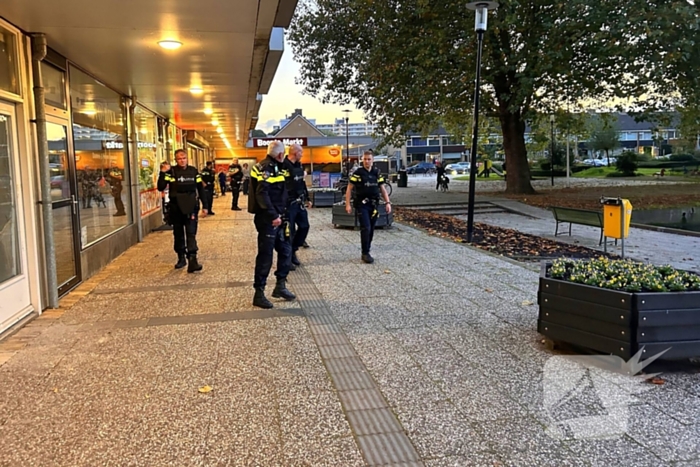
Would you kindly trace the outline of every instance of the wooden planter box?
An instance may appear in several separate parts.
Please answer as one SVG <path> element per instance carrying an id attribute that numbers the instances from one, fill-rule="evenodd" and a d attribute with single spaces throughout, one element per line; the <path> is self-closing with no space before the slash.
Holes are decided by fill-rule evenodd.
<path id="1" fill-rule="evenodd" d="M 691 358 L 700 356 L 700 292 L 632 293 L 609 290 L 546 277 L 550 263 L 542 263 L 538 294 L 539 315 L 538 320 L 538 332 L 551 340 L 563 342 L 609 354 L 613 354 L 628 360 L 643 348 L 642 358 L 648 358 L 670 348 L 661 358 L 666 360 Z"/>
<path id="2" fill-rule="evenodd" d="M 351 214 L 347 214 L 345 210 L 345 205 L 343 201 L 334 205 L 332 209 L 332 222 L 334 226 L 343 227 L 359 227 L 359 219 L 356 219 L 354 206 Z M 379 228 L 391 227 L 393 223 L 393 213 L 387 215 L 385 205 L 381 203 L 378 207 L 379 213 L 379 217 L 377 220 L 376 227 Z"/>
<path id="3" fill-rule="evenodd" d="M 310 195 L 313 207 L 332 207 L 336 203 L 342 201 L 343 194 L 336 190 L 332 191 L 311 191 Z"/>

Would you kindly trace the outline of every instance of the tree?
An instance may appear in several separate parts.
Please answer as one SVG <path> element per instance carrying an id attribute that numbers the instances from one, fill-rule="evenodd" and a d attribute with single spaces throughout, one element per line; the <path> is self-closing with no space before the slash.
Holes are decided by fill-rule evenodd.
<path id="1" fill-rule="evenodd" d="M 259 129 L 254 129 L 252 133 L 252 137 L 265 137 L 267 136 L 265 132 Z"/>
<path id="2" fill-rule="evenodd" d="M 605 151 L 607 162 L 607 166 L 610 166 L 610 162 L 609 151 L 613 150 L 619 146 L 619 134 L 616 125 L 611 116 L 605 114 L 601 117 L 597 117 L 594 121 L 590 133 L 590 138 L 588 144 L 589 148 L 595 151 Z"/>
<path id="3" fill-rule="evenodd" d="M 337 134 L 330 130 L 325 130 L 321 129 L 323 130 L 318 130 L 326 136 L 330 137 L 337 136 Z"/>
<path id="4" fill-rule="evenodd" d="M 626 176 L 634 176 L 638 166 L 637 162 L 638 158 L 636 153 L 632 151 L 625 151 L 617 158 L 616 165 L 616 170 L 620 172 Z"/>
<path id="5" fill-rule="evenodd" d="M 267 134 L 271 137 L 274 136 L 279 132 L 281 128 L 277 128 L 275 129 L 274 129 Z"/>
<path id="6" fill-rule="evenodd" d="M 526 123 L 534 112 L 545 113 L 583 101 L 634 98 L 652 89 L 647 105 L 662 105 L 676 88 L 674 80 L 684 68 L 669 68 L 669 53 L 678 58 L 676 41 L 684 40 L 681 35 L 667 33 L 680 21 L 696 22 L 695 7 L 684 0 L 569 0 L 564 2 L 551 0 L 502 0 L 496 13 L 491 13 L 485 38 L 482 93 L 484 114 L 497 117 L 501 127 L 508 168 L 507 192 L 532 193 L 525 140 Z M 378 133 L 387 135 L 387 142 L 399 142 L 406 129 L 423 132 L 441 123 L 463 125 L 472 112 L 476 48 L 473 29 L 474 13 L 465 8 L 465 0 L 383 0 L 301 0 L 291 27 L 290 38 L 296 59 L 302 63 L 300 81 L 307 92 L 327 102 L 346 104 L 353 102 L 378 124 Z"/>

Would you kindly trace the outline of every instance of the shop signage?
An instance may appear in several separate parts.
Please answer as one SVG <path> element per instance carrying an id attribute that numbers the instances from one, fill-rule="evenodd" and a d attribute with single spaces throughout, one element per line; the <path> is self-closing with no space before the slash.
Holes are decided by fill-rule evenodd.
<path id="1" fill-rule="evenodd" d="M 308 146 L 308 142 L 307 138 L 303 137 L 293 138 L 277 138 L 272 137 L 268 138 L 253 138 L 253 147 L 260 148 L 265 148 L 269 146 L 273 141 L 281 141 L 285 146 L 289 146 L 297 144 L 303 147 Z"/>
<path id="2" fill-rule="evenodd" d="M 329 155 L 334 157 L 338 157 L 341 153 L 341 150 L 337 148 L 332 148 L 328 150 Z"/>
<path id="3" fill-rule="evenodd" d="M 147 190 L 140 192 L 141 217 L 143 218 L 159 209 L 160 207 L 161 195 L 155 188 L 153 189 Z"/>
<path id="4" fill-rule="evenodd" d="M 124 146 L 123 142 L 117 141 L 103 141 L 103 148 L 111 150 L 123 150 Z M 157 144 L 150 142 L 146 142 L 138 141 L 137 145 L 139 149 L 153 149 L 157 148 Z"/>

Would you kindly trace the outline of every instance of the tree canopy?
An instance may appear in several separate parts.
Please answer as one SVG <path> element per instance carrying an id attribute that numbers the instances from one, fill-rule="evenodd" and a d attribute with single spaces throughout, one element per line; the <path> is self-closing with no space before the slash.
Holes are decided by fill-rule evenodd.
<path id="1" fill-rule="evenodd" d="M 686 0 L 564 0 L 501 0 L 498 11 L 490 13 L 488 30 L 485 35 L 481 91 L 484 113 L 499 119 L 508 166 L 507 191 L 521 193 L 532 192 L 524 134 L 527 121 L 538 113 L 548 113 L 565 106 L 575 110 L 580 102 L 646 98 L 646 105 L 667 106 L 682 80 L 689 91 L 696 79 L 690 62 L 699 52 L 692 42 L 698 31 L 697 8 Z M 307 92 L 329 102 L 345 104 L 352 102 L 365 111 L 391 143 L 400 141 L 407 130 L 424 132 L 439 125 L 468 128 L 472 113 L 476 55 L 474 12 L 465 8 L 466 0 L 301 0 L 289 34 L 296 59 L 302 63 L 300 80 Z"/>

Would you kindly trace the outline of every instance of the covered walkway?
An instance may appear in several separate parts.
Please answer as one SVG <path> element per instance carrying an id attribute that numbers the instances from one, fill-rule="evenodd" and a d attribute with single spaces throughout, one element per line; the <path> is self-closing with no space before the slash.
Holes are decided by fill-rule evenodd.
<path id="1" fill-rule="evenodd" d="M 551 414 L 543 410 L 543 367 L 553 354 L 545 349 L 536 330 L 537 271 L 403 226 L 377 232 L 373 266 L 359 262 L 359 233 L 330 227 L 330 210 L 312 210 L 311 248 L 299 253 L 305 266 L 290 274 L 290 288 L 300 296 L 296 303 L 277 302 L 274 310 L 264 311 L 251 308 L 255 237 L 250 214 L 226 210 L 230 197 L 216 200 L 216 215 L 200 222 L 199 245 L 204 272 L 194 275 L 174 270 L 171 232 L 152 233 L 62 300 L 60 311 L 48 311 L 0 344 L 0 464 L 85 466 L 128 465 L 360 466 L 364 465 L 429 466 L 696 466 L 700 461 L 700 385 L 697 365 L 673 366 L 663 376 L 667 382 L 632 397 L 626 435 L 614 440 L 554 439 L 544 432 Z M 594 392 L 584 388 L 577 398 L 558 407 L 558 419 L 604 414 L 605 410 Z"/>

